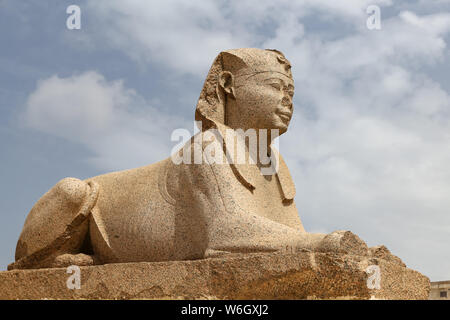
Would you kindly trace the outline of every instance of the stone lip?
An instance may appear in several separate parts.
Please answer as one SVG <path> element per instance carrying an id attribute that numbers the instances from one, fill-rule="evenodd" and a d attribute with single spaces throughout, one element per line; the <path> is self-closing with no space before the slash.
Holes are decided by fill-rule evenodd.
<path id="1" fill-rule="evenodd" d="M 0 272 L 0 299 L 428 299 L 430 288 L 430 281 L 426 276 L 408 268 L 399 259 L 338 254 L 305 251 L 298 253 L 258 253 L 188 261 L 126 263 L 81 267 L 81 289 L 68 289 L 66 284 L 70 274 L 66 273 L 66 268 L 16 270 Z M 379 265 L 381 273 L 381 289 L 369 289 L 367 285 L 368 275 L 365 270 L 370 265 Z M 383 256 L 383 247 L 378 247 L 378 256 Z"/>

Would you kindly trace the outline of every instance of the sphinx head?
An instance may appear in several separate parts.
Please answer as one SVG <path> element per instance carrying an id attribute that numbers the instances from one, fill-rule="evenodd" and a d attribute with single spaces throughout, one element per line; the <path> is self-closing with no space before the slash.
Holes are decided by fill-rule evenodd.
<path id="1" fill-rule="evenodd" d="M 292 99 L 294 92 L 294 85 L 289 62 L 280 51 L 272 50 L 267 50 L 249 48 L 229 50 L 222 52 L 216 58 L 210 70 L 198 102 L 196 112 L 196 121 L 202 121 L 203 128 L 209 128 L 218 122 L 234 129 L 279 129 L 281 134 L 287 130 L 293 111 Z"/>

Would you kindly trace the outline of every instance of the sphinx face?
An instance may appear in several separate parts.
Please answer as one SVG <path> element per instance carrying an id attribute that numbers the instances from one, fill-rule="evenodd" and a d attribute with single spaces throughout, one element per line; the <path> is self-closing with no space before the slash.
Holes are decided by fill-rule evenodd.
<path id="1" fill-rule="evenodd" d="M 293 107 L 292 100 L 294 92 L 294 84 L 292 78 L 278 72 L 263 72 L 252 75 L 239 77 L 235 79 L 234 91 L 236 107 L 234 112 L 240 113 L 236 116 L 241 119 L 245 119 L 245 123 L 241 122 L 243 129 L 279 129 L 281 134 L 286 132 L 293 113 Z"/>

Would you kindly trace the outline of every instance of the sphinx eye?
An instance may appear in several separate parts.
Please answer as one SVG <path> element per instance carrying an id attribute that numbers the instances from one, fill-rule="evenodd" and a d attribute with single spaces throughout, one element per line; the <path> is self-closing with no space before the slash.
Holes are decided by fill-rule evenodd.
<path id="1" fill-rule="evenodd" d="M 287 91 L 289 95 L 289 96 L 293 97 L 294 95 L 294 90 L 292 89 Z"/>
<path id="2" fill-rule="evenodd" d="M 274 88 L 278 90 L 281 90 L 281 85 L 278 83 L 270 83 L 270 85 Z"/>
<path id="3" fill-rule="evenodd" d="M 290 84 L 287 88 L 287 92 L 292 98 L 294 94 L 294 87 L 291 85 Z"/>

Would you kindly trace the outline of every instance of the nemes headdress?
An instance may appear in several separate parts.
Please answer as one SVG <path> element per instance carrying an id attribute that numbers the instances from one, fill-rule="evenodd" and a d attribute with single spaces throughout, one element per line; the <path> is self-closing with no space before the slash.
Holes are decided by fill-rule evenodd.
<path id="1" fill-rule="evenodd" d="M 202 131 L 214 128 L 221 130 L 226 127 L 225 116 L 226 99 L 223 91 L 219 85 L 219 77 L 222 72 L 227 71 L 232 73 L 235 79 L 241 77 L 250 76 L 254 74 L 265 72 L 278 72 L 292 79 L 291 64 L 280 51 L 269 49 L 244 48 L 242 49 L 234 49 L 221 52 L 215 59 L 210 69 L 206 79 L 197 104 L 195 115 L 195 120 L 200 122 Z M 295 187 L 287 167 L 278 151 L 272 148 L 272 151 L 279 155 L 279 169 L 277 174 L 283 194 L 283 200 L 292 200 L 295 195 Z M 238 178 L 245 185 L 251 189 L 255 188 L 254 177 L 260 173 L 256 165 L 250 165 L 234 164 L 230 164 Z"/>
<path id="2" fill-rule="evenodd" d="M 217 126 L 217 123 L 221 124 L 225 124 L 225 98 L 224 94 L 218 85 L 219 75 L 224 71 L 228 71 L 232 73 L 235 78 L 248 75 L 249 76 L 257 73 L 266 72 L 278 72 L 292 79 L 291 64 L 280 51 L 269 49 L 243 48 L 241 49 L 234 49 L 221 52 L 215 59 L 210 69 L 206 79 L 197 104 L 195 115 L 195 121 L 202 121 L 202 130 Z"/>

